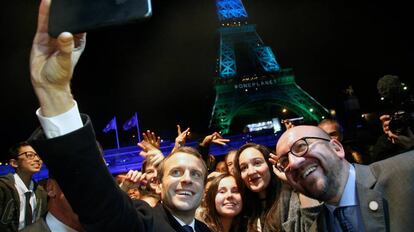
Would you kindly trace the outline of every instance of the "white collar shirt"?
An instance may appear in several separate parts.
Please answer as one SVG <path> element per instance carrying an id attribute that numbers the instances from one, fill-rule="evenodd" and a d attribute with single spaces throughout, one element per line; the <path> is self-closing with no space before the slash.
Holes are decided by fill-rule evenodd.
<path id="1" fill-rule="evenodd" d="M 25 214 L 26 200 L 25 193 L 29 191 L 31 192 L 30 204 L 31 204 L 33 219 L 35 218 L 34 212 L 37 202 L 36 203 L 36 198 L 34 192 L 34 185 L 33 181 L 30 182 L 29 189 L 27 187 L 17 173 L 13 175 L 15 183 L 14 185 L 18 193 L 20 203 L 19 210 L 20 208 L 19 215 L 19 219 L 18 230 L 20 230 L 24 228 L 25 224 Z"/>
<path id="2" fill-rule="evenodd" d="M 77 232 L 77 231 L 63 223 L 59 220 L 52 214 L 49 212 L 48 211 L 46 218 L 46 222 L 50 230 L 51 231 L 68 232 Z"/>

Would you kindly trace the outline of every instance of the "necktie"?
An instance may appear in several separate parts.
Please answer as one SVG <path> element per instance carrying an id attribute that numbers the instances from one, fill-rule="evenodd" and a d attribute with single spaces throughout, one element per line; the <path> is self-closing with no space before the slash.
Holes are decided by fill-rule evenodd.
<path id="1" fill-rule="evenodd" d="M 183 227 L 184 231 L 189 232 L 194 232 L 193 228 L 192 227 L 188 225 L 184 225 Z"/>
<path id="2" fill-rule="evenodd" d="M 25 193 L 25 226 L 32 224 L 32 208 L 30 204 L 31 192 L 29 191 Z"/>
<path id="3" fill-rule="evenodd" d="M 355 231 L 350 221 L 347 219 L 344 211 L 346 207 L 339 207 L 334 210 L 334 216 L 336 217 L 340 224 L 341 229 L 342 227 L 343 232 L 353 232 Z"/>

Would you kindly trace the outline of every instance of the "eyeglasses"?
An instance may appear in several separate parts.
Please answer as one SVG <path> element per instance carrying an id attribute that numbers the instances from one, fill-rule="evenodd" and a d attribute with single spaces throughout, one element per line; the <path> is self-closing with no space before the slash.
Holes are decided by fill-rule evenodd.
<path id="1" fill-rule="evenodd" d="M 25 156 L 27 159 L 32 160 L 36 157 L 38 157 L 40 159 L 39 155 L 37 153 L 30 151 L 26 151 L 28 152 L 24 152 L 17 155 L 17 157 L 24 155 L 25 155 Z"/>
<path id="2" fill-rule="evenodd" d="M 317 140 L 330 141 L 330 139 L 323 138 L 317 137 L 303 137 L 294 142 L 289 151 L 285 154 L 280 156 L 277 161 L 275 165 L 276 168 L 281 172 L 285 172 L 285 171 L 289 164 L 289 160 L 288 155 L 290 153 L 295 156 L 297 157 L 301 157 L 305 155 L 308 151 L 309 149 L 309 145 L 315 143 L 311 141 L 313 140 Z"/>

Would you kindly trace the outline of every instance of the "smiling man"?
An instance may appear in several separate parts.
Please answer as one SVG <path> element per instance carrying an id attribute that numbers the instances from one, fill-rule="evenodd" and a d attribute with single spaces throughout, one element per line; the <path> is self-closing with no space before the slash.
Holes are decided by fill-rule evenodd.
<path id="1" fill-rule="evenodd" d="M 412 218 L 414 202 L 413 198 L 414 192 L 413 188 L 414 180 L 414 151 L 404 153 L 390 159 L 367 166 L 350 163 L 344 159 L 345 152 L 341 143 L 335 139 L 331 139 L 329 135 L 320 128 L 312 126 L 297 126 L 286 131 L 280 138 L 276 146 L 277 158 L 272 161 L 280 172 L 284 172 L 290 185 L 298 191 L 308 196 L 326 203 L 317 220 L 313 225 L 311 231 L 403 231 L 414 226 Z"/>
<path id="2" fill-rule="evenodd" d="M 46 192 L 42 187 L 37 185 L 32 179 L 33 174 L 39 172 L 42 166 L 42 161 L 39 156 L 31 146 L 26 142 L 20 142 L 9 149 L 9 164 L 14 168 L 15 173 L 0 177 L 0 231 L 15 231 L 20 230 L 34 222 L 46 213 L 47 207 L 47 196 Z"/>
<path id="3" fill-rule="evenodd" d="M 207 174 L 207 168 L 205 163 L 202 159 L 200 154 L 194 149 L 190 147 L 181 147 L 168 156 L 160 165 L 160 168 L 158 177 L 161 182 L 159 185 L 159 190 L 161 193 L 161 199 L 164 205 L 172 214 L 175 219 L 179 222 L 181 226 L 185 225 L 189 225 L 194 228 L 198 227 L 202 224 L 194 219 L 196 209 L 199 207 L 204 192 L 204 188 Z"/>

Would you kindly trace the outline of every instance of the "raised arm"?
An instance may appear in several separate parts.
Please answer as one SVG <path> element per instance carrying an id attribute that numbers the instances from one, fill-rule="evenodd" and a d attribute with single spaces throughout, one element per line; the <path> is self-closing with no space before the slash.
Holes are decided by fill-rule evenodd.
<path id="1" fill-rule="evenodd" d="M 180 147 L 185 145 L 187 139 L 190 135 L 190 128 L 185 129 L 187 130 L 181 131 L 181 126 L 177 124 L 177 134 L 178 134 L 175 140 L 175 144 L 171 152 L 172 153 L 177 149 Z"/>
<path id="2" fill-rule="evenodd" d="M 74 69 L 85 47 L 86 39 L 86 34 L 81 34 L 73 35 L 67 32 L 60 34 L 57 39 L 50 37 L 48 33 L 48 27 L 50 0 L 42 0 L 39 10 L 38 22 L 36 34 L 34 38 L 30 59 L 31 81 L 36 95 L 40 103 L 42 116 L 49 117 L 58 115 L 68 111 L 74 104 L 73 98 L 70 87 L 70 83 Z"/>
<path id="3" fill-rule="evenodd" d="M 31 144 L 42 156 L 51 174 L 56 178 L 71 206 L 78 215 L 81 222 L 86 231 L 150 231 L 153 225 L 152 214 L 147 204 L 136 205 L 138 210 L 134 206 L 128 196 L 122 192 L 113 180 L 98 148 L 92 125 L 89 118 L 84 114 L 82 122 L 71 92 L 70 85 L 74 69 L 85 46 L 85 34 L 73 35 L 67 32 L 60 34 L 57 39 L 48 36 L 48 24 L 50 0 L 42 0 L 39 10 L 38 26 L 34 40 L 30 59 L 31 79 L 33 87 L 41 107 L 38 115 L 44 130 L 37 130 L 29 140 Z M 74 126 L 66 126 L 69 124 L 77 124 Z M 50 127 L 52 132 L 48 133 Z"/>
<path id="4" fill-rule="evenodd" d="M 143 137 L 145 142 L 146 141 L 156 148 L 159 149 L 160 149 L 160 146 L 161 140 L 160 136 L 156 136 L 155 132 L 148 130 L 145 132 L 143 132 Z"/>

